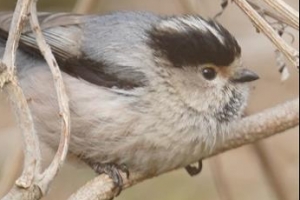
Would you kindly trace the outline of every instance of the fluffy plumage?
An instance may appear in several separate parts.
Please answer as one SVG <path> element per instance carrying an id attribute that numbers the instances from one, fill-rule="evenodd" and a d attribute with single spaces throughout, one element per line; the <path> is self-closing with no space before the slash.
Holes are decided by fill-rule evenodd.
<path id="1" fill-rule="evenodd" d="M 85 160 L 94 163 L 126 165 L 130 171 L 139 171 L 152 176 L 171 168 L 184 167 L 200 158 L 221 142 L 224 135 L 229 134 L 228 129 L 229 124 L 240 117 L 246 105 L 248 93 L 248 87 L 246 83 L 256 79 L 255 75 L 248 73 L 248 79 L 243 79 L 246 73 L 241 73 L 240 48 L 234 38 L 225 28 L 213 21 L 208 21 L 196 16 L 185 16 L 163 17 L 148 13 L 121 12 L 102 16 L 85 16 L 66 14 L 41 14 L 41 22 L 45 36 L 59 62 L 70 99 L 72 130 L 70 152 Z M 57 102 L 51 76 L 46 64 L 39 54 L 38 48 L 30 31 L 24 31 L 17 59 L 20 80 L 27 97 L 31 99 L 30 103 L 39 137 L 54 149 L 58 144 L 60 131 Z M 8 31 L 7 24 L 11 18 L 6 14 L 0 14 L 0 38 L 5 39 Z M 208 67 L 214 69 L 216 76 L 213 80 L 206 80 L 202 70 Z M 0 43 L 0 56 L 3 52 L 4 42 Z"/>

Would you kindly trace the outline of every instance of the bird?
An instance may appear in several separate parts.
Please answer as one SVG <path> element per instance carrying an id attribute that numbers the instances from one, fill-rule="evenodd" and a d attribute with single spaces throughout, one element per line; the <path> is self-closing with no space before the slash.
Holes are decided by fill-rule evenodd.
<path id="1" fill-rule="evenodd" d="M 39 13 L 39 19 L 43 33 L 61 69 L 69 100 L 71 116 L 71 136 L 69 153 L 78 157 L 100 174 L 105 173 L 111 177 L 117 187 L 121 188 L 123 181 L 120 171 L 128 175 L 132 172 L 138 172 L 150 176 L 154 176 L 172 169 L 184 168 L 193 176 L 198 174 L 202 168 L 201 157 L 214 149 L 217 145 L 221 145 L 224 137 L 230 133 L 230 125 L 241 118 L 247 105 L 249 94 L 249 83 L 260 78 L 257 74 L 244 66 L 242 58 L 242 49 L 234 36 L 223 26 L 215 20 L 204 18 L 198 15 L 181 15 L 165 16 L 147 12 L 120 11 L 101 15 L 83 15 L 68 13 Z M 42 56 L 29 25 L 26 25 L 22 33 L 16 59 L 18 77 L 31 109 L 35 126 L 40 140 L 54 150 L 58 147 L 60 136 L 60 122 L 58 104 L 50 70 Z M 13 13 L 3 12 L 0 16 L 0 56 L 3 55 Z M 189 164 L 199 162 L 199 167 L 193 167 Z"/>

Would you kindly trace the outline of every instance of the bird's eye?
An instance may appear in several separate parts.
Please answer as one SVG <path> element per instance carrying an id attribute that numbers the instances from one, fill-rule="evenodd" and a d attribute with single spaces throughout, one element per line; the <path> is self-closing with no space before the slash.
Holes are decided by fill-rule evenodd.
<path id="1" fill-rule="evenodd" d="M 205 68 L 202 70 L 202 74 L 205 79 L 210 80 L 214 80 L 216 78 L 217 74 L 216 70 L 212 68 L 207 68 L 209 67 Z"/>

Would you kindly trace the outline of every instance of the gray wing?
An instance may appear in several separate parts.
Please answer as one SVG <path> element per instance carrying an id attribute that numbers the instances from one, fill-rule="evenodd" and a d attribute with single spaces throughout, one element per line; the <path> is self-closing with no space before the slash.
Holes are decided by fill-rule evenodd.
<path id="1" fill-rule="evenodd" d="M 139 25 L 138 21 L 149 19 L 148 27 L 153 20 L 146 16 L 135 14 L 129 14 L 123 13 L 105 16 L 86 16 L 64 13 L 53 14 L 47 13 L 40 13 L 39 20 L 45 37 L 59 63 L 61 70 L 73 76 L 80 78 L 97 85 L 107 87 L 116 87 L 124 89 L 128 89 L 145 86 L 147 80 L 144 69 L 138 67 L 139 58 L 133 58 L 131 53 L 125 54 L 124 48 L 128 48 L 132 51 L 141 44 L 143 43 L 145 27 Z M 31 31 L 29 25 L 23 31 L 20 42 L 20 49 L 33 56 L 40 55 L 40 52 L 35 40 L 35 36 Z M 12 13 L 0 13 L 0 38 L 6 39 L 12 17 Z M 111 32 L 113 31 L 119 32 L 124 30 L 127 31 L 125 39 Z M 123 60 L 113 59 L 118 58 L 124 57 Z M 128 42 L 132 36 L 133 40 Z M 145 58 L 140 57 L 141 61 Z"/>
<path id="2" fill-rule="evenodd" d="M 62 60 L 81 55 L 80 54 L 80 47 L 78 43 L 80 35 L 82 34 L 79 26 L 82 16 L 78 15 L 63 13 L 54 14 L 46 13 L 40 13 L 39 16 L 39 20 L 45 37 L 48 43 L 51 47 L 53 51 L 57 58 Z M 39 54 L 39 49 L 36 43 L 34 34 L 32 33 L 29 25 L 27 24 L 24 29 L 21 37 L 20 44 L 21 48 L 28 48 L 26 49 L 32 51 L 35 53 Z M 11 22 L 12 17 L 12 13 L 0 13 L 0 25 L 1 37 L 6 39 L 9 29 Z"/>

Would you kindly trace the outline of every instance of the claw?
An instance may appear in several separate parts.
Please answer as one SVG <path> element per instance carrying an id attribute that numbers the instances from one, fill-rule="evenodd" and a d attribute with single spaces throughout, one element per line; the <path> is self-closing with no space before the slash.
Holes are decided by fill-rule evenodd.
<path id="1" fill-rule="evenodd" d="M 126 178 L 129 179 L 130 175 L 130 173 L 126 165 L 124 164 L 119 166 L 119 170 L 120 170 L 124 173 L 126 174 Z"/>
<path id="2" fill-rule="evenodd" d="M 87 163 L 96 173 L 101 174 L 107 174 L 113 181 L 115 188 L 115 197 L 119 196 L 121 194 L 123 187 L 123 178 L 120 173 L 120 171 L 126 174 L 126 176 L 128 179 L 130 174 L 126 165 L 105 164 L 97 163 L 92 163 L 88 161 L 87 162 Z"/>
<path id="3" fill-rule="evenodd" d="M 104 169 L 104 173 L 108 175 L 113 181 L 115 188 L 116 192 L 115 195 L 116 197 L 120 195 L 122 191 L 123 183 L 123 179 L 119 171 L 119 168 L 113 165 L 106 165 L 106 167 Z"/>
<path id="4" fill-rule="evenodd" d="M 185 168 L 189 175 L 192 176 L 192 177 L 197 175 L 201 173 L 203 166 L 202 161 L 199 161 L 198 163 L 198 167 L 196 167 L 189 165 Z"/>

